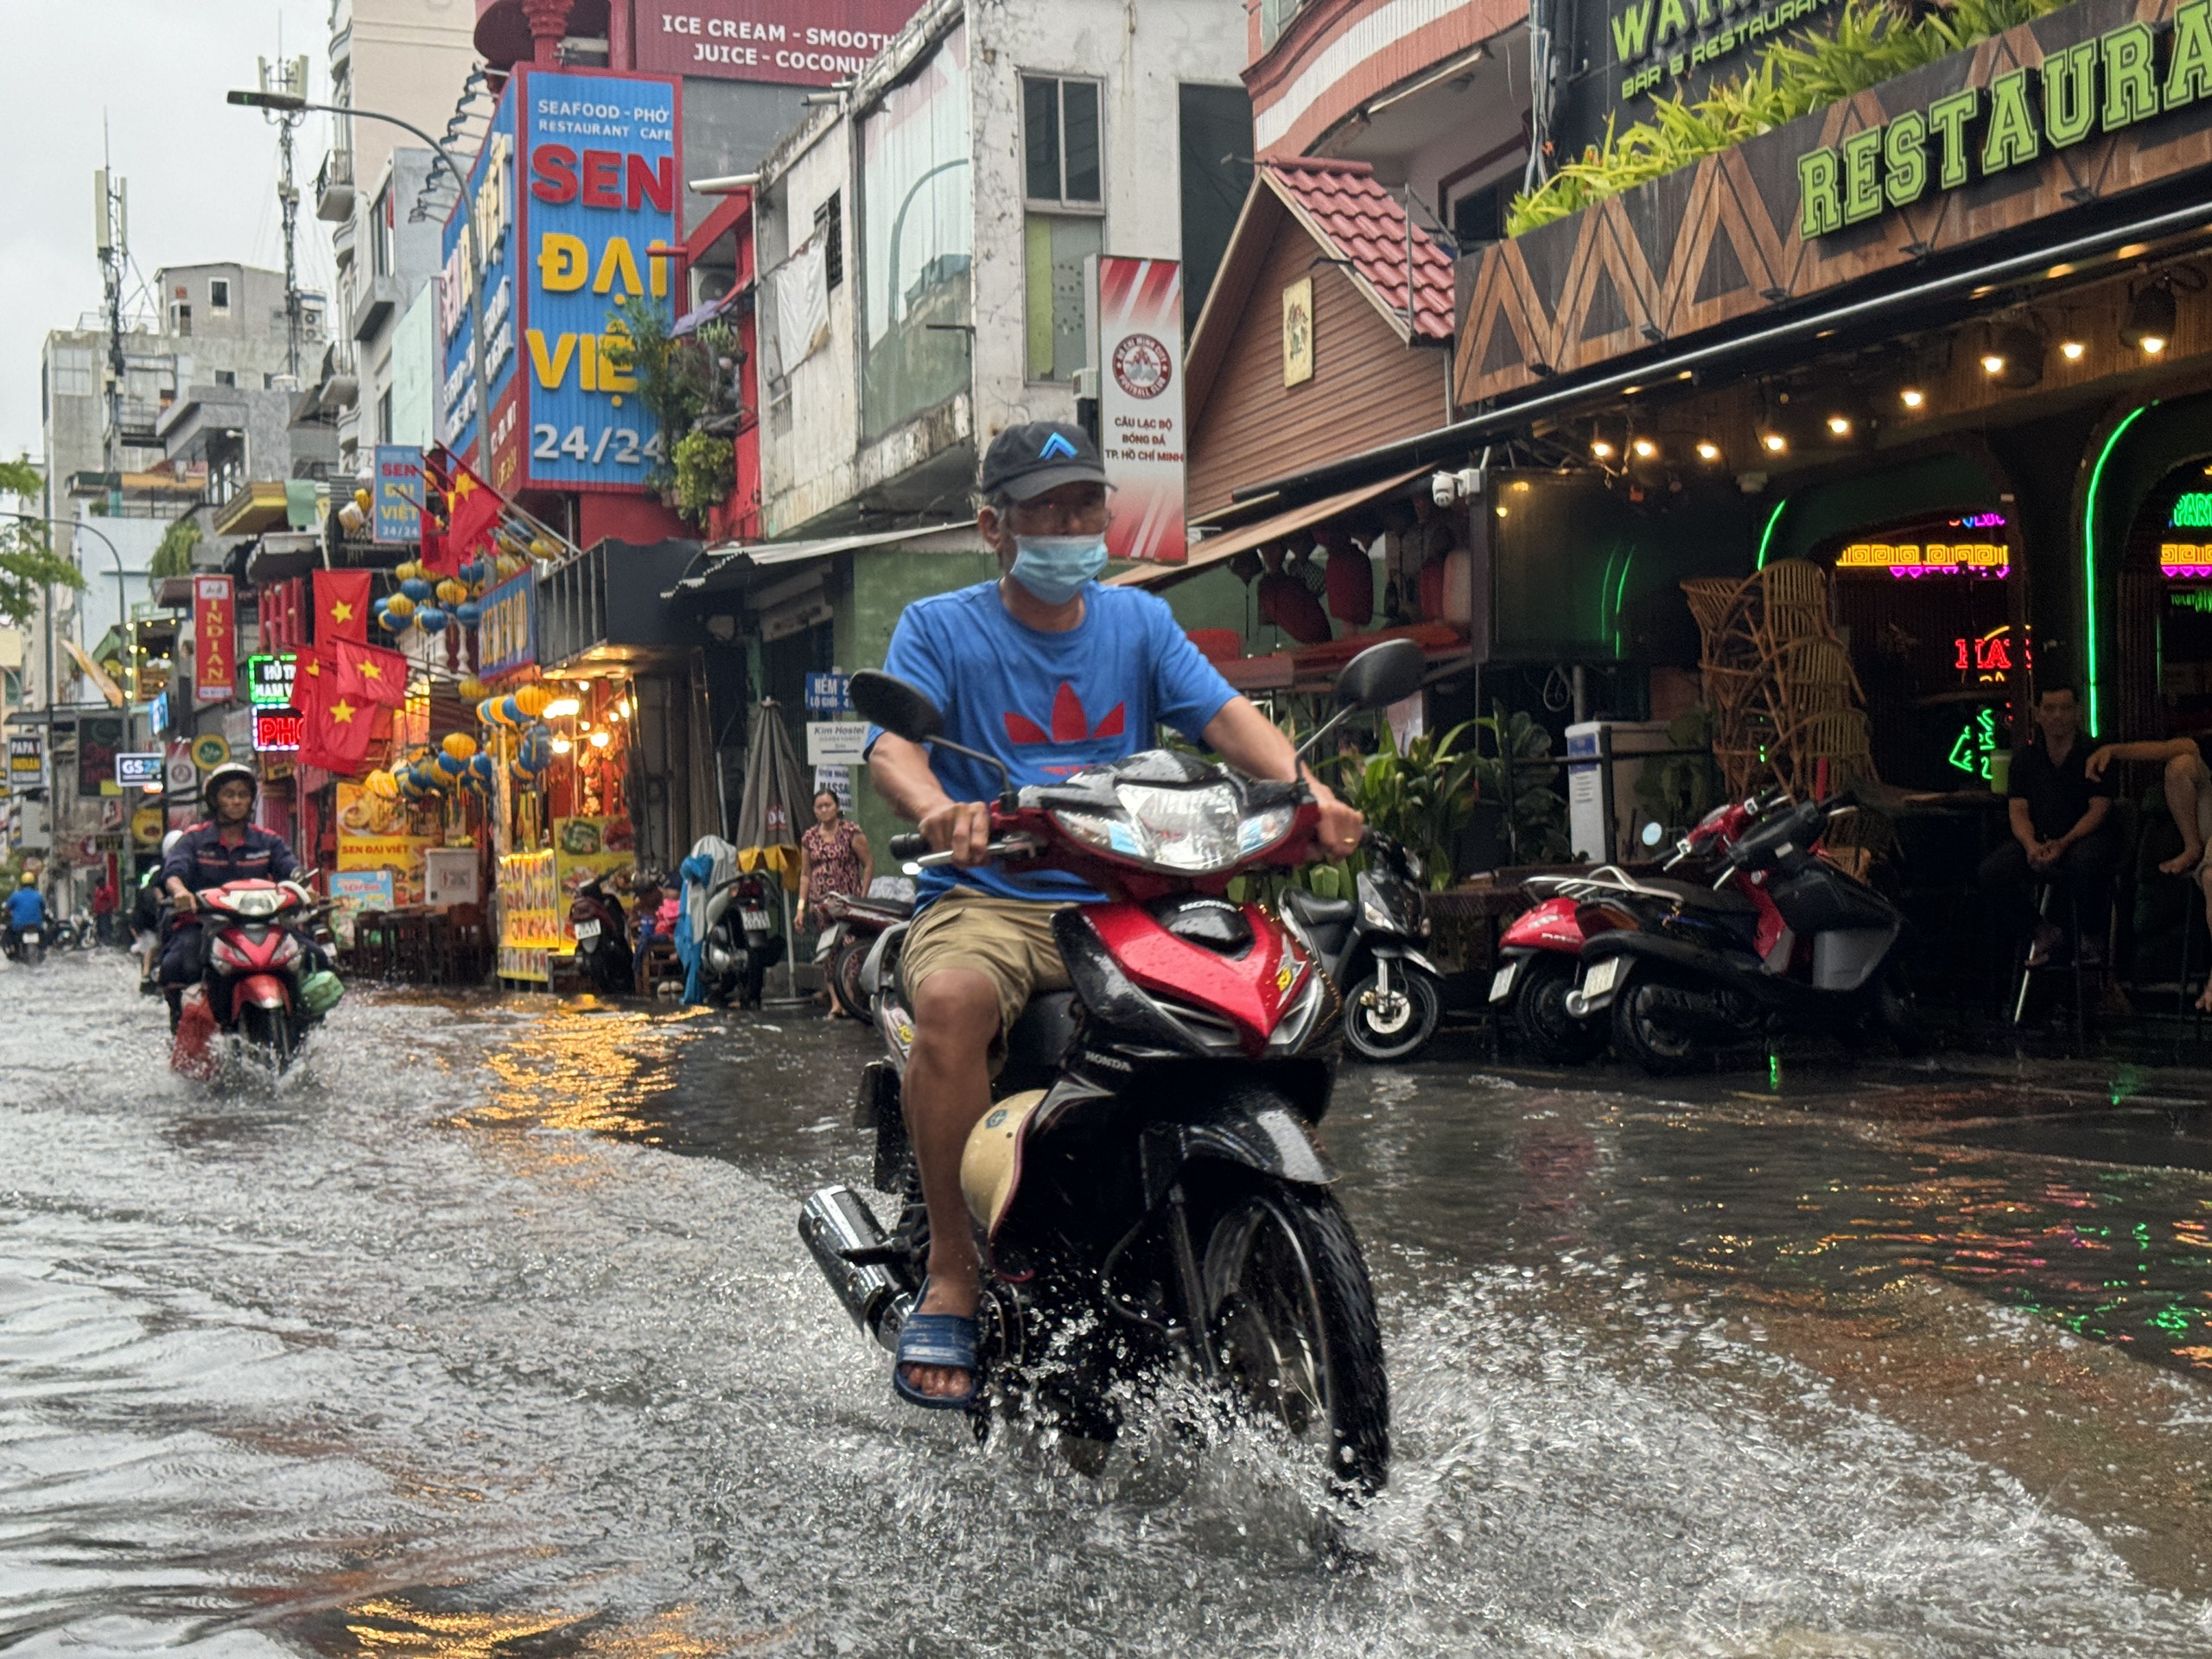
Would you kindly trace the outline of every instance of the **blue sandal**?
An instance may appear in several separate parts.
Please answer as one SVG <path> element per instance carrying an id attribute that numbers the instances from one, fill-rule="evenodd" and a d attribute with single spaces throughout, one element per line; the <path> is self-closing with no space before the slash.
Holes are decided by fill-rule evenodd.
<path id="1" fill-rule="evenodd" d="M 969 1411 L 978 1403 L 982 1389 L 977 1352 L 979 1325 L 974 1316 L 909 1313 L 901 1327 L 894 1357 L 893 1384 L 897 1397 L 924 1409 Z M 910 1363 L 966 1370 L 971 1379 L 969 1391 L 960 1395 L 928 1395 L 911 1386 L 902 1373 Z M 917 1306 L 927 1294 L 927 1279 L 915 1297 Z"/>

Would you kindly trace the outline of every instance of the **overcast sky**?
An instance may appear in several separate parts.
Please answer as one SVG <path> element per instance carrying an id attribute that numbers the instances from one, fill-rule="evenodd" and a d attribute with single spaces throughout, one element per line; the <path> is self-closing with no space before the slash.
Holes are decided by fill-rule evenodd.
<path id="1" fill-rule="evenodd" d="M 0 0 L 11 67 L 0 102 L 0 454 L 41 454 L 39 358 L 44 334 L 103 305 L 101 276 L 93 250 L 93 173 L 102 163 L 104 118 L 112 168 L 129 181 L 131 275 L 125 296 L 132 298 L 162 265 L 230 260 L 283 270 L 276 132 L 263 115 L 225 105 L 227 88 L 254 86 L 257 56 L 308 55 L 311 97 L 327 99 L 327 0 Z M 313 182 L 326 149 L 325 118 L 313 116 L 298 129 L 296 173 L 302 194 L 298 243 L 302 286 L 327 293 L 333 274 L 327 226 L 314 219 Z"/>

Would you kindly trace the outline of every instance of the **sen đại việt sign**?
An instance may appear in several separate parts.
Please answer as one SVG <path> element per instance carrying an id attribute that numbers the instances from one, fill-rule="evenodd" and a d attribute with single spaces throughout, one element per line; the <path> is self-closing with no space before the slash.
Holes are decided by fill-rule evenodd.
<path id="1" fill-rule="evenodd" d="M 2180 6 L 2164 37 L 2143 21 L 2130 22 L 2046 54 L 2040 65 L 2012 67 L 1851 134 L 1839 143 L 1807 150 L 1797 158 L 1800 236 L 1808 240 L 1917 203 L 1931 188 L 1945 192 L 2041 160 L 2045 155 L 2212 99 L 2212 0 Z"/>

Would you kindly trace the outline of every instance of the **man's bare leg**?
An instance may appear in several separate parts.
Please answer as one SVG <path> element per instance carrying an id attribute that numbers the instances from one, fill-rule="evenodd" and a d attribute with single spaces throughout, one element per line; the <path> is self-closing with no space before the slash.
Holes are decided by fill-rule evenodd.
<path id="1" fill-rule="evenodd" d="M 2180 875 L 2191 874 L 2202 860 L 2205 843 L 2200 819 L 2200 795 L 2212 785 L 2212 774 L 2197 755 L 2185 753 L 2169 760 L 2164 768 L 2164 786 L 2170 813 L 2182 836 L 2183 850 L 2158 867 L 2164 873 Z"/>
<path id="2" fill-rule="evenodd" d="M 960 1179 L 960 1166 L 968 1135 L 989 1106 L 988 1050 L 1001 1021 L 996 990 L 988 976 L 974 969 L 947 968 L 928 976 L 915 997 L 915 1039 L 904 1084 L 906 1116 L 930 1218 L 929 1287 L 918 1313 L 973 1316 L 978 1302 L 978 1260 Z M 968 1392 L 971 1380 L 963 1370 L 912 1364 L 905 1370 L 909 1385 L 927 1395 L 957 1398 Z"/>

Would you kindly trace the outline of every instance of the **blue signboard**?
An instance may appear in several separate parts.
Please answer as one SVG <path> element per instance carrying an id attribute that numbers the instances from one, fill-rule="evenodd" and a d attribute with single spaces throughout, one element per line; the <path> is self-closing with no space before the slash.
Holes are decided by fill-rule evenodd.
<path id="1" fill-rule="evenodd" d="M 663 435 L 623 367 L 621 332 L 613 308 L 624 300 L 646 296 L 665 313 L 683 309 L 671 296 L 683 177 L 679 147 L 680 83 L 670 79 L 599 72 L 556 73 L 518 67 L 510 95 L 519 86 L 522 240 L 517 270 L 522 290 L 521 463 L 525 486 L 585 491 L 644 491 L 646 474 L 662 454 Z M 493 454 L 504 453 L 505 440 L 495 415 Z"/>
<path id="2" fill-rule="evenodd" d="M 372 505 L 373 541 L 381 545 L 410 544 L 420 541 L 423 499 L 422 450 L 418 446 L 377 445 L 374 453 L 374 484 Z"/>
<path id="3" fill-rule="evenodd" d="M 805 676 L 804 702 L 808 713 L 825 716 L 849 715 L 854 712 L 849 699 L 849 676 L 834 671 L 828 673 L 810 673 Z"/>
<path id="4" fill-rule="evenodd" d="M 481 454 L 470 454 L 478 440 L 478 402 L 474 379 L 470 289 L 478 281 L 470 262 L 465 221 L 473 216 L 484 264 L 480 285 L 493 407 L 499 410 L 515 376 L 515 242 L 519 232 L 515 188 L 514 109 L 522 75 L 518 72 L 502 94 L 463 191 L 443 229 L 442 270 L 436 283 L 436 332 L 440 380 L 434 397 L 436 430 L 448 448 L 473 461 L 499 487 L 505 489 Z M 493 450 L 512 444 L 512 435 L 495 430 Z"/>
<path id="5" fill-rule="evenodd" d="M 479 675 L 489 678 L 537 662 L 535 626 L 535 575 L 527 569 L 487 593 L 481 601 L 478 640 Z"/>

